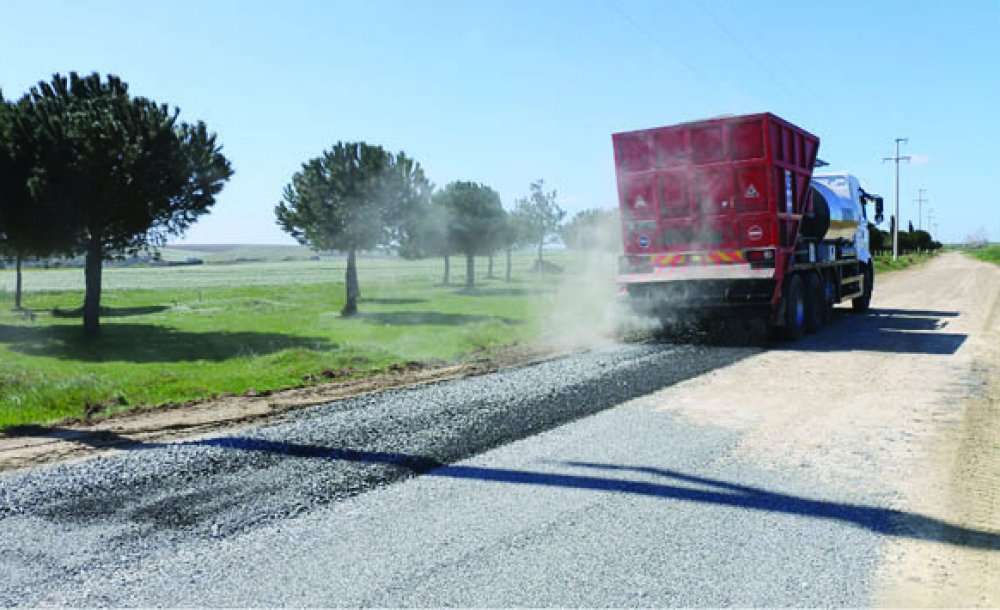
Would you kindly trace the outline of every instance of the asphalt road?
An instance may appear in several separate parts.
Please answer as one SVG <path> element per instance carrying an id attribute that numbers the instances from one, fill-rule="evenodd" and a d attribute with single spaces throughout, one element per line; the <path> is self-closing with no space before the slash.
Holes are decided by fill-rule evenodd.
<path id="1" fill-rule="evenodd" d="M 0 605 L 50 603 L 73 605 L 155 603 L 150 588 L 135 598 L 120 586 L 90 588 L 91 579 L 118 574 L 162 550 L 177 551 L 199 541 L 223 543 L 272 524 L 287 525 L 292 517 L 311 513 L 323 507 L 605 409 L 753 354 L 755 350 L 661 344 L 612 347 L 492 374 L 356 398 L 298 412 L 281 424 L 184 442 L 135 445 L 118 454 L 26 471 L 0 477 L 0 562 L 9 576 L 0 582 Z M 161 603 L 178 594 L 177 587 L 169 586 Z"/>
<path id="2" fill-rule="evenodd" d="M 868 605 L 878 596 L 888 542 L 901 540 L 993 553 L 1000 548 L 1000 535 L 984 526 L 955 524 L 945 515 L 915 511 L 898 474 L 914 467 L 920 446 L 900 413 L 928 425 L 953 425 L 962 397 L 935 370 L 972 366 L 973 328 L 990 319 L 990 310 L 891 309 L 894 299 L 909 299 L 922 278 L 914 273 L 888 287 L 872 316 L 842 318 L 822 334 L 783 350 L 669 345 L 618 346 L 488 375 L 354 399 L 300 412 L 289 422 L 187 442 L 141 445 L 111 456 L 0 476 L 0 605 L 188 605 L 459 606 Z M 933 399 L 865 419 L 896 386 L 889 377 L 908 374 L 942 392 Z M 835 397 L 856 387 L 863 368 L 884 377 L 882 391 L 849 402 Z M 840 365 L 845 369 L 832 391 L 815 389 L 817 372 Z M 966 282 L 969 303 L 983 301 L 975 292 L 983 282 Z M 950 316 L 950 327 L 926 321 L 934 312 Z"/>

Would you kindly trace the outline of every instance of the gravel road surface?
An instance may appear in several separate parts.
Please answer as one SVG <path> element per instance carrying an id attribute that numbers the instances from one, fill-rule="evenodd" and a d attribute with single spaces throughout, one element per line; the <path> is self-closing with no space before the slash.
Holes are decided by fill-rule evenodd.
<path id="1" fill-rule="evenodd" d="M 998 336 L 1000 271 L 951 254 L 920 269 L 886 277 L 868 317 L 843 316 L 821 334 L 778 350 L 661 345 L 618 346 L 488 375 L 354 399 L 302 411 L 281 424 L 177 443 L 140 445 L 111 456 L 11 473 L 0 478 L 0 605 L 451 605 L 474 606 L 541 605 L 863 605 L 915 595 L 896 586 L 914 575 L 944 601 L 990 603 L 991 588 L 978 573 L 996 566 L 1000 537 L 995 491 L 972 512 L 955 511 L 977 487 L 959 486 L 929 494 L 926 486 L 950 479 L 956 460 L 974 464 L 963 476 L 988 483 L 996 473 L 995 443 L 970 444 L 957 432 L 972 413 L 981 429 L 996 419 L 988 381 L 996 363 L 986 346 Z"/>

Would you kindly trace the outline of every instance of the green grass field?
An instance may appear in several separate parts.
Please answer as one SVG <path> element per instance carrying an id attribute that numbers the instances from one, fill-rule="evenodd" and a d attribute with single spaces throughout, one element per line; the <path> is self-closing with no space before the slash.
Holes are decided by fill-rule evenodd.
<path id="1" fill-rule="evenodd" d="M 893 261 L 891 255 L 877 255 L 875 258 L 875 269 L 876 273 L 880 273 L 905 269 L 914 265 L 923 263 L 931 259 L 936 254 L 924 252 L 917 254 L 903 254 L 899 256 L 897 260 Z"/>
<path id="2" fill-rule="evenodd" d="M 515 256 L 513 283 L 485 278 L 486 260 L 477 260 L 478 289 L 463 291 L 464 259 L 452 259 L 452 286 L 441 286 L 441 260 L 408 261 L 387 257 L 365 257 L 358 262 L 363 297 L 360 316 L 342 319 L 344 261 L 336 258 L 174 267 L 105 269 L 103 335 L 95 342 L 83 341 L 80 318 L 73 312 L 82 301 L 83 275 L 82 269 L 28 270 L 25 274 L 25 312 L 13 312 L 13 272 L 0 270 L 0 428 L 83 417 L 88 405 L 100 405 L 100 414 L 255 390 L 259 392 L 306 385 L 327 369 L 360 377 L 405 362 L 456 361 L 518 343 L 549 341 L 562 344 L 563 339 L 597 331 L 613 290 L 613 255 L 602 256 L 599 262 L 576 260 L 563 251 L 546 256 L 567 270 L 564 274 L 539 277 L 529 270 L 533 257 L 526 253 Z M 895 263 L 879 258 L 880 273 L 925 261 L 927 255 L 902 257 Z M 260 258 L 289 255 L 282 247 L 263 247 Z M 237 247 L 238 258 L 254 258 L 251 247 Z M 496 260 L 496 275 L 503 275 L 503 259 Z"/>
<path id="3" fill-rule="evenodd" d="M 310 376 L 323 371 L 349 369 L 358 376 L 409 361 L 453 361 L 539 336 L 541 318 L 555 307 L 559 298 L 550 276 L 540 279 L 528 270 L 531 258 L 527 255 L 516 257 L 514 282 L 480 279 L 476 291 L 461 290 L 465 260 L 453 260 L 453 286 L 441 286 L 441 260 L 362 259 L 359 264 L 362 293 L 361 315 L 346 320 L 338 314 L 343 302 L 343 262 L 334 260 L 146 269 L 106 269 L 102 336 L 95 342 L 83 341 L 79 317 L 71 312 L 82 303 L 82 269 L 27 271 L 25 277 L 27 313 L 12 311 L 13 298 L 9 291 L 0 291 L 0 427 L 82 417 L 88 404 L 102 405 L 102 414 L 144 406 L 181 402 L 252 389 L 260 391 L 306 385 Z M 0 287 L 13 285 L 12 273 L 0 271 Z M 478 260 L 477 275 L 485 275 L 485 260 Z M 503 274 L 503 260 L 497 260 L 496 274 Z"/>
<path id="4" fill-rule="evenodd" d="M 995 244 L 986 247 L 968 251 L 970 254 L 975 257 L 986 262 L 989 262 L 1000 265 L 1000 244 Z"/>

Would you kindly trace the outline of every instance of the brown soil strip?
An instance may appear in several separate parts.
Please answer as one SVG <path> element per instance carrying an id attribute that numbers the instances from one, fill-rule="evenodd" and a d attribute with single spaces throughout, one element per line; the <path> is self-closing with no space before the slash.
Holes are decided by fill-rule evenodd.
<path id="1" fill-rule="evenodd" d="M 367 394 L 489 373 L 507 367 L 524 365 L 558 356 L 558 353 L 523 347 L 505 349 L 489 357 L 462 363 L 434 366 L 413 363 L 392 367 L 387 371 L 360 378 L 262 394 L 221 397 L 179 405 L 168 405 L 114 414 L 98 421 L 68 421 L 54 426 L 22 426 L 0 433 L 0 472 L 62 461 L 89 458 L 135 443 L 161 442 L 199 437 L 253 424 L 275 423 L 292 411 Z"/>

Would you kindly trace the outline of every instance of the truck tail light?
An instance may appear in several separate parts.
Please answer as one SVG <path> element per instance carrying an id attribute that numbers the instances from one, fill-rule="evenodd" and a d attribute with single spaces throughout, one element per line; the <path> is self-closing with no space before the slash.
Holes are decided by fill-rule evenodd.
<path id="1" fill-rule="evenodd" d="M 761 249 L 757 250 L 747 250 L 745 253 L 745 259 L 751 264 L 751 268 L 770 268 L 774 267 L 775 254 L 773 249 Z"/>

